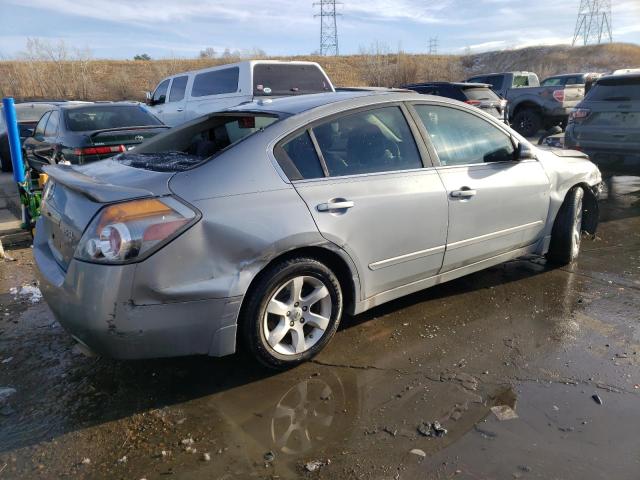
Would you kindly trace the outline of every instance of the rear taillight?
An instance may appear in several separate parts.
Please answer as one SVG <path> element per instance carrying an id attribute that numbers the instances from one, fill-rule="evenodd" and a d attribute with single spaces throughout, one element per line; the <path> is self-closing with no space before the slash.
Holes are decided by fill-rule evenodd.
<path id="1" fill-rule="evenodd" d="M 476 106 L 476 107 L 481 105 L 481 101 L 475 100 L 467 100 L 464 102 L 470 105 Z"/>
<path id="2" fill-rule="evenodd" d="M 555 100 L 561 103 L 564 102 L 565 98 L 565 93 L 564 89 L 559 89 L 561 90 L 557 90 L 553 91 L 552 95 Z"/>
<path id="3" fill-rule="evenodd" d="M 78 156 L 83 155 L 95 155 L 117 153 L 121 153 L 126 151 L 125 145 L 118 145 L 116 146 L 102 146 L 90 147 L 78 148 L 74 149 L 74 154 Z"/>
<path id="4" fill-rule="evenodd" d="M 590 109 L 582 108 L 577 108 L 573 110 L 572 110 L 569 116 L 569 123 L 579 123 L 583 121 L 587 118 L 588 118 L 591 112 L 591 110 Z"/>
<path id="5" fill-rule="evenodd" d="M 119 264 L 137 261 L 145 258 L 178 235 L 197 220 L 197 214 L 191 209 L 172 197 L 165 197 L 136 200 L 107 206 L 95 217 L 85 232 L 76 249 L 75 258 L 86 261 L 111 264 Z"/>

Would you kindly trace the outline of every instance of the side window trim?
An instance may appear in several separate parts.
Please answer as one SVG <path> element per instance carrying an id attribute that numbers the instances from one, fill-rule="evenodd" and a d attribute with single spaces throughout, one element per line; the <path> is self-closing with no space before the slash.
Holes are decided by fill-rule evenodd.
<path id="1" fill-rule="evenodd" d="M 311 140 L 315 150 L 317 156 L 319 160 L 324 174 L 324 178 L 328 178 L 330 176 L 324 155 L 321 150 L 314 132 L 312 128 L 307 128 L 307 132 Z"/>
<path id="2" fill-rule="evenodd" d="M 330 179 L 338 179 L 372 175 L 394 174 L 405 170 L 387 171 L 359 174 L 336 176 L 329 176 L 325 161 L 315 136 L 312 131 L 314 127 L 334 120 L 342 117 L 367 111 L 390 107 L 399 107 L 409 127 L 411 133 L 416 144 L 421 160 L 422 166 L 418 168 L 408 170 L 420 170 L 437 166 L 434 160 L 438 156 L 434 156 L 419 133 L 420 127 L 403 101 L 396 101 L 394 102 L 382 103 L 358 107 L 337 113 L 315 120 L 284 135 L 276 141 L 276 145 L 273 149 L 273 156 L 279 161 L 277 153 L 285 143 L 305 131 L 309 131 L 317 155 L 321 163 L 322 168 L 325 173 L 325 177 L 309 179 L 300 178 L 296 179 L 288 178 L 292 182 L 302 181 L 309 182 L 313 182 Z"/>
<path id="3" fill-rule="evenodd" d="M 418 113 L 414 106 L 420 105 L 446 107 L 465 112 L 475 116 L 493 126 L 506 135 L 509 139 L 513 147 L 517 150 L 518 142 L 516 138 L 501 124 L 484 118 L 476 112 L 461 108 L 456 105 L 446 103 L 422 101 L 412 101 L 407 103 L 408 110 L 417 122 L 418 128 L 432 158 L 435 167 L 440 168 L 451 168 L 477 166 L 486 166 L 488 163 L 473 163 L 457 165 L 443 165 L 440 160 L 434 145 L 430 138 L 426 128 L 421 121 Z M 491 162 L 491 164 L 510 164 L 511 160 Z M 537 162 L 537 159 L 530 160 Z"/>

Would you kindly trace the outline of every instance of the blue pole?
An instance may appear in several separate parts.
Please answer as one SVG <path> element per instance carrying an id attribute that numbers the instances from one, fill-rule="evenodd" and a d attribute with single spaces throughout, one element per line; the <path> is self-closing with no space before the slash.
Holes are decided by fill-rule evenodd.
<path id="1" fill-rule="evenodd" d="M 14 98 L 8 97 L 2 99 L 5 121 L 7 128 L 14 180 L 19 184 L 23 184 L 25 181 L 25 170 L 23 160 L 17 119 L 14 102 Z"/>

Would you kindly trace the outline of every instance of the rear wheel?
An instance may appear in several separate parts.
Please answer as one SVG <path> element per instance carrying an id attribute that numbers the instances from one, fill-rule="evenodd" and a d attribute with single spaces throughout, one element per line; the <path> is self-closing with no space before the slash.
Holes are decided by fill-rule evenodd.
<path id="1" fill-rule="evenodd" d="M 551 243 L 547 256 L 548 260 L 556 264 L 565 265 L 570 263 L 576 259 L 579 253 L 581 243 L 582 229 L 582 219 L 584 190 L 580 187 L 573 187 L 567 194 L 566 198 L 557 215 L 552 232 Z"/>
<path id="2" fill-rule="evenodd" d="M 526 137 L 531 137 L 537 134 L 542 126 L 542 119 L 540 114 L 536 111 L 532 109 L 526 109 L 518 111 L 514 117 L 512 127 L 522 135 Z"/>
<path id="3" fill-rule="evenodd" d="M 281 369 L 290 367 L 311 359 L 325 346 L 337 330 L 342 312 L 343 297 L 339 281 L 335 275 L 327 266 L 312 258 L 297 257 L 276 264 L 263 273 L 249 293 L 241 321 L 245 343 L 256 358 L 268 367 Z"/>

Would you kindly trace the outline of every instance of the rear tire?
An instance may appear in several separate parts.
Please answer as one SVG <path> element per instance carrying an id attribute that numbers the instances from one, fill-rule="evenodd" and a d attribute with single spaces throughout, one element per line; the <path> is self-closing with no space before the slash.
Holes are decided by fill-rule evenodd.
<path id="1" fill-rule="evenodd" d="M 531 137 L 537 134 L 541 129 L 543 121 L 541 116 L 537 111 L 528 108 L 519 111 L 514 117 L 514 120 L 512 126 L 517 132 L 526 137 Z"/>
<path id="2" fill-rule="evenodd" d="M 560 265 L 565 265 L 569 264 L 575 260 L 579 253 L 581 241 L 583 204 L 584 190 L 580 187 L 573 187 L 568 193 L 557 215 L 552 231 L 551 241 L 547 257 L 550 262 Z"/>
<path id="3" fill-rule="evenodd" d="M 286 369 L 309 360 L 322 350 L 336 332 L 342 315 L 343 297 L 340 284 L 335 274 L 324 264 L 312 258 L 296 257 L 275 264 L 262 273 L 248 294 L 240 320 L 243 340 L 249 351 L 265 366 L 276 369 Z"/>

